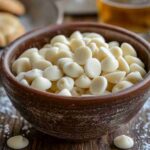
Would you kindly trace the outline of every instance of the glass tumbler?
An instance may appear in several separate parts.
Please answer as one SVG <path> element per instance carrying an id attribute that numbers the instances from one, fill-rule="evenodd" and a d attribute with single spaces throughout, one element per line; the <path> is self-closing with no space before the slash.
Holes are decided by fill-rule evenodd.
<path id="1" fill-rule="evenodd" d="M 106 23 L 123 27 L 127 29 L 135 32 L 138 33 L 144 37 L 148 40 L 150 40 L 150 0 L 97 0 L 97 4 L 99 12 L 99 18 L 100 22 L 102 22 Z"/>

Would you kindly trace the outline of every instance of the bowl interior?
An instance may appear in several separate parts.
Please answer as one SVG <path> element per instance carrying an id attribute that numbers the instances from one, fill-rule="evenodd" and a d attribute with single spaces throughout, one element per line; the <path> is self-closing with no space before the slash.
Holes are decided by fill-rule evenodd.
<path id="1" fill-rule="evenodd" d="M 3 63 L 2 67 L 10 81 L 11 82 L 19 87 L 24 89 L 25 91 L 44 96 L 49 97 L 53 97 L 58 102 L 71 103 L 74 101 L 80 105 L 83 104 L 83 105 L 87 105 L 91 103 L 106 103 L 106 101 L 112 102 L 115 100 L 120 101 L 122 100 L 122 96 L 131 96 L 137 94 L 137 90 L 146 90 L 150 83 L 150 72 L 149 74 L 150 66 L 150 45 L 144 40 L 135 34 L 117 27 L 107 25 L 103 24 L 83 23 L 74 23 L 70 24 L 58 25 L 51 26 L 44 28 L 35 30 L 25 35 L 17 40 L 8 47 L 4 53 L 3 57 Z M 107 42 L 112 41 L 127 42 L 133 45 L 137 51 L 138 55 L 146 65 L 146 69 L 148 73 L 146 74 L 145 79 L 134 86 L 125 90 L 121 92 L 104 96 L 84 97 L 72 97 L 68 97 L 58 96 L 54 94 L 49 93 L 40 91 L 35 89 L 26 87 L 20 84 L 16 81 L 15 77 L 11 72 L 11 68 L 12 64 L 16 58 L 26 50 L 33 47 L 41 48 L 44 44 L 49 43 L 51 38 L 52 38 L 56 35 L 62 34 L 68 36 L 73 32 L 77 30 L 83 32 L 94 32 L 102 34 L 105 38 Z"/>
<path id="2" fill-rule="evenodd" d="M 150 45 L 149 45 L 143 40 L 134 34 L 131 33 L 125 30 L 121 30 L 118 28 L 110 26 L 103 25 L 99 25 L 77 24 L 73 24 L 71 25 L 58 25 L 42 29 L 36 30 L 27 34 L 18 40 L 14 43 L 12 45 L 10 48 L 11 55 L 10 53 L 9 58 L 9 66 L 11 66 L 12 62 L 22 53 L 27 49 L 30 48 L 34 47 L 41 48 L 44 44 L 49 43 L 51 38 L 52 38 L 56 35 L 62 34 L 66 36 L 68 36 L 75 31 L 86 32 L 94 32 L 102 34 L 105 38 L 107 42 L 113 41 L 117 41 L 121 43 L 123 42 L 127 42 L 134 46 L 138 54 L 138 57 L 144 62 L 146 66 L 146 70 L 149 71 L 150 69 Z"/>

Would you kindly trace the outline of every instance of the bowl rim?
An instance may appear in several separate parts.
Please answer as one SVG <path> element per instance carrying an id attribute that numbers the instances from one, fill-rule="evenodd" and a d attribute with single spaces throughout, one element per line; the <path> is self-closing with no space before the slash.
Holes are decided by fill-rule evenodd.
<path id="1" fill-rule="evenodd" d="M 3 53 L 1 58 L 2 64 L 1 66 L 3 74 L 5 74 L 11 83 L 23 90 L 29 93 L 32 93 L 38 95 L 49 98 L 48 100 L 51 101 L 59 103 L 70 104 L 88 105 L 91 104 L 103 104 L 107 102 L 111 103 L 120 101 L 120 102 L 125 99 L 123 98 L 123 97 L 129 97 L 133 95 L 133 96 L 139 94 L 139 96 L 141 91 L 142 91 L 149 88 L 150 82 L 150 71 L 146 74 L 145 78 L 134 86 L 120 92 L 112 94 L 99 96 L 95 96 L 85 97 L 83 96 L 79 97 L 73 96 L 69 97 L 65 96 L 59 96 L 55 94 L 46 92 L 44 91 L 37 90 L 33 88 L 25 86 L 18 82 L 9 67 L 8 60 L 9 55 L 12 53 L 16 46 L 20 45 L 20 44 L 34 36 L 34 37 L 40 35 L 40 34 L 65 28 L 72 26 L 75 27 L 87 27 L 89 26 L 95 28 L 101 28 L 111 30 L 118 32 L 122 34 L 126 34 L 128 36 L 132 37 L 137 41 L 139 41 L 142 45 L 146 47 L 150 54 L 150 44 L 145 40 L 140 37 L 136 34 L 125 29 L 118 27 L 102 23 L 102 24 L 87 22 L 73 22 L 75 23 L 70 23 L 59 25 L 48 26 L 44 28 L 42 28 L 36 29 L 28 33 L 27 33 L 6 47 Z M 126 100 L 130 101 L 129 100 L 128 98 Z M 136 92 L 138 91 L 136 90 L 140 91 L 140 92 Z M 2 84 L 5 85 L 5 83 Z"/>

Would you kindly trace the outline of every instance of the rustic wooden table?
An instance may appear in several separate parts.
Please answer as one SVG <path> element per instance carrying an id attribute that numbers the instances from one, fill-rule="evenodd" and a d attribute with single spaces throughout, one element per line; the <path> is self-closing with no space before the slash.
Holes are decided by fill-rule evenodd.
<path id="1" fill-rule="evenodd" d="M 3 88 L 1 86 L 0 89 L 0 150 L 11 150 L 7 147 L 6 143 L 7 139 L 12 136 L 17 135 L 23 134 L 24 135 L 29 139 L 30 143 L 28 147 L 23 150 L 118 150 L 113 144 L 113 140 L 115 136 L 122 134 L 125 134 L 130 136 L 134 138 L 135 142 L 135 146 L 130 150 L 150 150 L 150 100 L 147 101 L 147 102 L 137 116 L 127 124 L 116 130 L 115 132 L 109 133 L 99 139 L 83 142 L 71 142 L 59 139 L 54 138 L 44 134 L 37 131 L 25 120 L 19 114 L 12 105 L 5 93 Z M 79 21 L 82 20 L 86 20 L 84 21 L 90 20 L 95 21 L 97 17 L 93 16 L 89 16 L 87 17 L 74 17 L 74 19 Z M 72 17 L 68 16 L 66 16 L 64 21 L 68 22 L 72 21 Z"/>

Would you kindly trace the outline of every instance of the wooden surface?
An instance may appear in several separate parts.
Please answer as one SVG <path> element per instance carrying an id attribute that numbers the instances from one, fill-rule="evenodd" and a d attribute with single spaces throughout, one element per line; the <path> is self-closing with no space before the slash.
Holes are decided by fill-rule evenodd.
<path id="1" fill-rule="evenodd" d="M 118 150 L 113 144 L 113 139 L 117 136 L 123 134 L 129 135 L 129 136 L 133 137 L 135 141 L 135 146 L 130 150 L 150 150 L 150 100 L 146 103 L 140 113 L 132 120 L 128 124 L 124 125 L 119 129 L 116 129 L 116 131 L 112 133 L 107 133 L 106 135 L 99 139 L 85 142 L 71 142 L 59 139 L 45 135 L 37 131 L 26 121 L 19 114 L 14 108 L 11 104 L 2 87 L 0 87 L 0 150 L 11 150 L 7 147 L 6 143 L 7 139 L 12 136 L 17 135 L 23 134 L 25 136 L 29 139 L 30 143 L 29 146 L 24 150 Z M 96 21 L 96 16 L 91 16 L 85 17 L 74 17 L 75 20 L 82 21 Z M 66 16 L 64 21 L 68 22 L 73 21 L 71 16 Z"/>
<path id="2" fill-rule="evenodd" d="M 0 101 L 0 150 L 11 150 L 7 147 L 6 143 L 7 139 L 12 136 L 17 135 L 23 134 L 24 135 L 30 140 L 30 145 L 24 150 L 119 150 L 113 146 L 113 139 L 118 135 L 125 134 L 130 136 L 134 138 L 135 142 L 135 146 L 131 149 L 134 150 L 150 150 L 150 100 L 146 103 L 140 113 L 128 124 L 123 126 L 119 129 L 112 133 L 107 134 L 101 138 L 96 140 L 93 140 L 85 142 L 71 142 L 59 139 L 45 135 L 37 131 L 26 121 L 18 114 L 11 104 L 2 87 L 0 89 L 0 96 L 1 94 Z"/>

